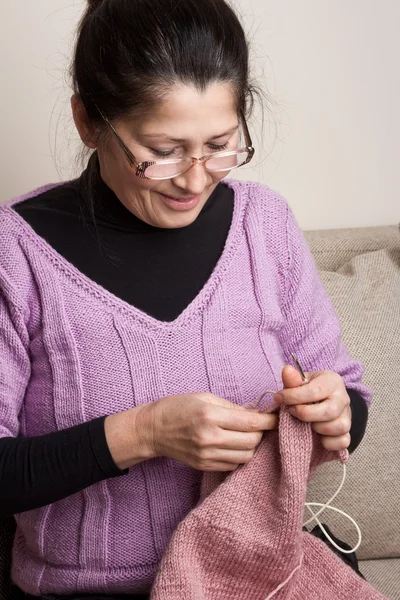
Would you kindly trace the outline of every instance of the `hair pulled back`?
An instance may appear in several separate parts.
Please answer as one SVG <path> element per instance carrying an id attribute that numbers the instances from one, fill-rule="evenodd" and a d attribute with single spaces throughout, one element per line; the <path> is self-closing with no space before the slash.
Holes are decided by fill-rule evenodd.
<path id="1" fill-rule="evenodd" d="M 104 0 L 87 0 L 88 8 L 91 12 L 91 10 L 95 10 L 102 2 Z"/>
<path id="2" fill-rule="evenodd" d="M 249 50 L 244 31 L 233 9 L 223 0 L 89 0 L 87 9 L 80 24 L 71 70 L 74 90 L 81 98 L 89 119 L 93 124 L 100 123 L 101 119 L 95 103 L 110 120 L 131 114 L 145 112 L 157 105 L 172 86 L 180 83 L 193 85 L 201 92 L 212 82 L 229 82 L 235 94 L 238 108 L 245 112 L 252 107 L 254 90 L 249 81 Z"/>

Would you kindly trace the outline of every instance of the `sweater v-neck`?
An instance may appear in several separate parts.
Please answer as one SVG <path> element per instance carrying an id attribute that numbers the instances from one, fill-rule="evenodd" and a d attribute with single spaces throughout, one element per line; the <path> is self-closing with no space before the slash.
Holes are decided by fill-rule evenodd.
<path id="1" fill-rule="evenodd" d="M 25 221 L 13 208 L 17 204 L 37 196 L 42 193 L 59 186 L 60 184 L 45 186 L 6 204 L 3 210 L 7 211 L 17 225 L 19 237 L 23 231 L 22 244 L 31 242 L 41 253 L 57 270 L 61 275 L 65 277 L 83 293 L 96 300 L 99 304 L 116 311 L 121 315 L 129 319 L 133 319 L 144 328 L 154 330 L 168 330 L 172 328 L 185 326 L 201 313 L 212 297 L 225 271 L 228 267 L 235 253 L 243 233 L 242 224 L 248 200 L 248 194 L 241 194 L 241 188 L 249 184 L 231 180 L 224 180 L 224 184 L 231 188 L 234 194 L 234 205 L 231 225 L 226 240 L 225 246 L 219 258 L 213 271 L 199 292 L 177 317 L 170 321 L 162 321 L 148 314 L 144 311 L 120 298 L 84 274 L 56 250 Z M 122 207 L 123 211 L 128 210 Z M 149 227 L 144 224 L 144 228 Z"/>

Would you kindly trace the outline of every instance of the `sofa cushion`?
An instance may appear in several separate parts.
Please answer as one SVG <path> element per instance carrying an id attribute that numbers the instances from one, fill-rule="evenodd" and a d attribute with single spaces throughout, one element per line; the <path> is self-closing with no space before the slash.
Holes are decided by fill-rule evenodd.
<path id="1" fill-rule="evenodd" d="M 360 561 L 360 570 L 367 580 L 372 585 L 391 600 L 400 600 L 400 559 L 383 559 L 379 560 Z"/>
<path id="2" fill-rule="evenodd" d="M 353 358 L 361 360 L 366 366 L 364 382 L 373 389 L 373 398 L 366 435 L 361 445 L 350 459 L 347 478 L 344 488 L 333 504 L 352 516 L 360 525 L 363 535 L 363 543 L 357 554 L 362 559 L 400 557 L 399 501 L 400 497 L 400 453 L 399 449 L 400 413 L 400 238 L 397 228 L 388 228 L 388 236 L 393 241 L 388 249 L 381 249 L 356 255 L 334 271 L 320 270 L 321 279 L 335 307 L 341 322 L 344 342 Z M 341 482 L 342 468 L 337 462 L 321 467 L 309 487 L 309 500 L 319 502 L 328 500 Z M 356 541 L 354 526 L 342 517 L 331 516 L 331 511 L 326 511 L 322 518 L 332 529 L 336 536 L 351 544 Z M 336 246 L 343 252 L 338 236 Z M 317 245 L 310 244 L 313 251 L 318 251 Z"/>
<path id="3" fill-rule="evenodd" d="M 305 236 L 310 247 L 317 265 L 321 271 L 336 271 L 355 256 L 384 249 L 390 250 L 399 248 L 400 233 L 398 224 L 389 226 L 367 227 L 358 228 L 336 229 L 309 231 L 305 232 Z"/>

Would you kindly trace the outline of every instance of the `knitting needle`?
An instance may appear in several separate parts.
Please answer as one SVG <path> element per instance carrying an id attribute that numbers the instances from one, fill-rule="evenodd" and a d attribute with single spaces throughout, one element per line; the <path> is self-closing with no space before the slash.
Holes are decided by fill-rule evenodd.
<path id="1" fill-rule="evenodd" d="M 298 359 L 296 357 L 292 352 L 291 354 L 292 358 L 296 366 L 296 367 L 300 374 L 303 380 L 303 385 L 307 383 L 309 383 L 309 381 L 306 377 L 302 368 L 299 363 Z M 311 405 L 321 403 L 322 401 L 323 400 L 318 400 L 318 401 L 307 403 L 307 405 Z"/>
<path id="2" fill-rule="evenodd" d="M 309 383 L 309 381 L 306 377 L 302 368 L 298 360 L 294 354 L 292 353 L 291 352 L 291 356 L 295 365 L 301 376 L 303 381 L 303 384 L 308 383 Z"/>

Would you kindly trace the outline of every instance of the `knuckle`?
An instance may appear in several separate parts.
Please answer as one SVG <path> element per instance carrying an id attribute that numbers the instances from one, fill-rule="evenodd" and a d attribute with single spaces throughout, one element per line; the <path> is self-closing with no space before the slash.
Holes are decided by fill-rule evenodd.
<path id="1" fill-rule="evenodd" d="M 297 419 L 304 422 L 312 422 L 311 416 L 310 407 L 305 405 L 297 405 L 295 409 L 295 412 L 292 413 L 296 418 Z"/>
<path id="2" fill-rule="evenodd" d="M 254 435 L 251 435 L 247 436 L 243 446 L 245 451 L 251 451 L 256 447 L 259 442 L 258 441 L 258 436 Z"/>
<path id="3" fill-rule="evenodd" d="M 309 400 L 312 401 L 316 401 L 321 400 L 323 396 L 323 392 L 321 384 L 317 381 L 314 381 L 315 385 L 311 387 L 308 389 L 309 395 Z"/>
<path id="4" fill-rule="evenodd" d="M 347 416 L 343 416 L 342 418 L 341 416 L 340 423 L 341 427 L 340 428 L 342 433 L 346 434 L 350 431 L 351 427 L 351 419 Z"/>
<path id="5" fill-rule="evenodd" d="M 253 451 L 249 451 L 244 454 L 243 460 L 242 462 L 246 464 L 247 464 L 251 461 L 254 456 L 255 452 Z"/>
<path id="6" fill-rule="evenodd" d="M 345 398 L 345 405 L 347 412 L 348 410 L 350 414 L 351 412 L 351 410 L 350 405 L 351 407 L 351 402 L 350 397 L 346 391 Z"/>
<path id="7" fill-rule="evenodd" d="M 202 469 L 206 468 L 210 461 L 210 457 L 204 449 L 197 449 L 194 453 L 196 464 Z"/>
<path id="8" fill-rule="evenodd" d="M 245 431 L 252 432 L 256 431 L 260 428 L 259 420 L 256 415 L 248 415 L 245 421 L 244 425 Z"/>
<path id="9" fill-rule="evenodd" d="M 201 429 L 196 431 L 193 437 L 193 442 L 195 449 L 196 453 L 199 453 L 204 451 L 210 444 L 209 440 L 209 436 L 206 434 L 204 430 Z"/>
<path id="10" fill-rule="evenodd" d="M 198 417 L 199 421 L 203 423 L 207 423 L 210 422 L 211 418 L 211 414 L 210 405 L 205 404 L 198 406 Z"/>
<path id="11" fill-rule="evenodd" d="M 334 420 L 337 416 L 337 412 L 336 407 L 333 403 L 327 402 L 324 406 L 324 420 L 329 421 L 330 421 Z"/>

